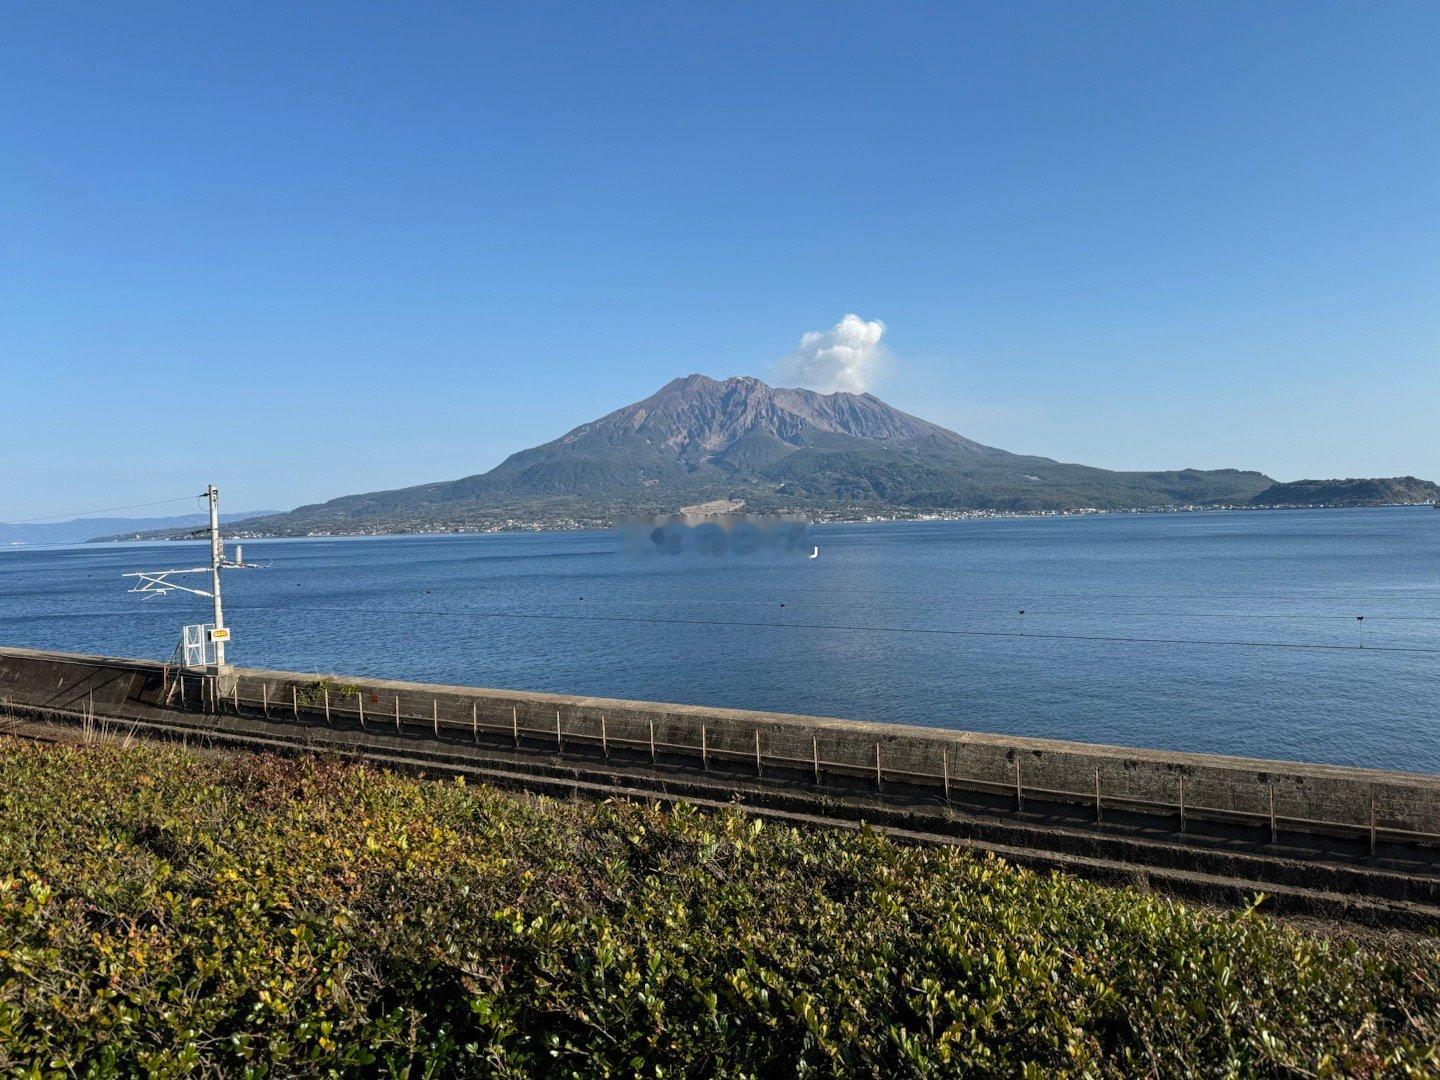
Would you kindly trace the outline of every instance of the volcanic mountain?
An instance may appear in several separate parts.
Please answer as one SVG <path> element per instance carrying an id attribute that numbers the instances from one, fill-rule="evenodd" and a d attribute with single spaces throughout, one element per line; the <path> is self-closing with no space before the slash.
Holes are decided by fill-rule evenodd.
<path id="1" fill-rule="evenodd" d="M 446 482 L 340 498 L 232 526 L 232 531 L 287 535 L 330 532 L 433 530 L 525 522 L 599 522 L 630 513 L 668 512 L 708 500 L 742 501 L 748 511 L 790 510 L 819 515 L 922 512 L 970 509 L 1018 510 L 1111 509 L 1246 502 L 1273 482 L 1261 473 L 1235 470 L 1147 472 L 1116 472 L 998 450 L 893 408 L 872 395 L 773 388 L 750 376 L 716 380 L 697 374 L 671 381 L 652 396 L 576 428 L 552 442 L 516 453 L 488 472 Z"/>

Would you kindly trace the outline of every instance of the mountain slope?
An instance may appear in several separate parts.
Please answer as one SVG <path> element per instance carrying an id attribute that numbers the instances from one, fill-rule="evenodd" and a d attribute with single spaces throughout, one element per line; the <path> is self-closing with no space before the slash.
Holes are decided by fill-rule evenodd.
<path id="1" fill-rule="evenodd" d="M 1387 478 L 1356 478 L 1321 480 L 1304 480 L 1275 484 L 1255 496 L 1251 501 L 1253 505 L 1276 506 L 1370 506 L 1440 502 L 1440 485 L 1411 476 Z"/>
<path id="2" fill-rule="evenodd" d="M 1115 472 L 997 450 L 891 407 L 874 396 L 773 388 L 751 377 L 716 380 L 693 374 L 669 383 L 652 396 L 580 426 L 553 441 L 512 455 L 489 472 L 446 482 L 340 498 L 233 527 L 233 531 L 279 534 L 485 527 L 506 522 L 598 522 L 629 513 L 665 512 L 710 499 L 740 499 L 752 511 L 792 510 L 817 514 L 908 512 L 972 509 L 1025 510 L 1152 507 L 1202 503 L 1244 503 L 1274 482 L 1260 473 L 1236 471 Z"/>

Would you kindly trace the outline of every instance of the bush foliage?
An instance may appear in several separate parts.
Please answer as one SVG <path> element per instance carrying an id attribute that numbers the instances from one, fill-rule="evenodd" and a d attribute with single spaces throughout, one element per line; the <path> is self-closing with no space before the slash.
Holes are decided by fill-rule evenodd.
<path id="1" fill-rule="evenodd" d="M 1160 898 L 1027 872 L 955 851 L 899 846 L 871 833 L 789 830 L 737 813 L 557 802 L 319 762 L 260 757 L 206 758 L 162 748 L 59 748 L 0 741 L 0 1068 L 17 1075 L 216 1074 L 896 1076 L 967 1075 L 1434 1075 L 1437 1066 L 1437 950 L 1426 943 L 1363 948 L 1301 933 L 1258 914 L 1200 912 Z"/>

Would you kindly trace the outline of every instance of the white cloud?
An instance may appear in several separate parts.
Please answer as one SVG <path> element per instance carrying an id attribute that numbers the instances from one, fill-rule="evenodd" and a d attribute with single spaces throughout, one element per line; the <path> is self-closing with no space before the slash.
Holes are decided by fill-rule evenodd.
<path id="1" fill-rule="evenodd" d="M 893 353 L 881 342 L 887 326 L 879 320 L 867 321 L 854 314 L 847 314 L 829 330 L 807 332 L 801 338 L 797 348 L 779 361 L 778 370 L 783 381 L 827 392 L 838 390 L 859 393 L 867 391 L 888 373 L 894 362 Z"/>

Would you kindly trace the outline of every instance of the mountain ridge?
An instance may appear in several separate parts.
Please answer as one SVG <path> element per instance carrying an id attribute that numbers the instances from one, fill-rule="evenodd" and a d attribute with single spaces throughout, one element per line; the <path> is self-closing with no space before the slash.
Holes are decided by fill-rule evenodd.
<path id="1" fill-rule="evenodd" d="M 1252 504 L 1259 506 L 1356 506 L 1413 505 L 1440 501 L 1440 485 L 1411 476 L 1380 478 L 1353 478 L 1320 480 L 1310 479 L 1275 484 L 1253 497 Z"/>
<path id="2" fill-rule="evenodd" d="M 993 448 L 891 406 L 873 395 L 772 387 L 749 375 L 719 380 L 694 373 L 672 380 L 648 397 L 569 430 L 554 440 L 513 453 L 493 469 L 459 479 L 347 496 L 301 507 L 282 515 L 236 523 L 228 531 L 251 535 L 418 531 L 606 523 L 626 514 L 663 513 L 718 499 L 742 501 L 749 512 L 791 511 L 821 517 L 973 511 L 1053 511 L 1083 509 L 1133 509 L 1245 503 L 1275 482 L 1260 472 L 1232 469 L 1116 472 Z"/>

